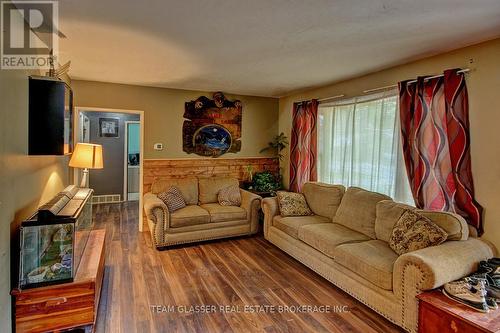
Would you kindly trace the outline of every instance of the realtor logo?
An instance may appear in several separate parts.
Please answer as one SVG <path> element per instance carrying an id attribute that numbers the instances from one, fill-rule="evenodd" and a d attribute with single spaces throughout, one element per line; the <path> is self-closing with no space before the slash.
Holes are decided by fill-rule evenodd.
<path id="1" fill-rule="evenodd" d="M 58 3 L 55 1 L 1 1 L 1 56 L 0 69 L 50 69 L 51 63 L 57 61 L 58 49 Z"/>

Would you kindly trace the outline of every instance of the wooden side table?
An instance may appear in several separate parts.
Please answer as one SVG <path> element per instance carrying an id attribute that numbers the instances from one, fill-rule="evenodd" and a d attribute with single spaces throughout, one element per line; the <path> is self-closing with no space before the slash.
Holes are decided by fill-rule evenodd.
<path id="1" fill-rule="evenodd" d="M 425 292 L 417 296 L 419 300 L 419 319 L 418 332 L 421 333 L 485 333 L 500 332 L 500 309 L 492 310 L 488 313 L 481 313 L 447 297 L 438 289 L 433 291 Z"/>
<path id="2" fill-rule="evenodd" d="M 15 299 L 15 318 L 16 332 L 33 332 L 33 333 L 63 330 L 90 325 L 92 331 L 95 324 L 104 272 L 105 254 L 105 230 L 92 230 L 89 236 L 74 282 L 24 290 L 14 289 L 11 293 Z"/>
<path id="3" fill-rule="evenodd" d="M 262 197 L 262 198 L 273 197 L 272 192 L 261 192 L 253 190 L 248 190 L 248 189 L 246 190 L 252 193 L 256 194 Z"/>

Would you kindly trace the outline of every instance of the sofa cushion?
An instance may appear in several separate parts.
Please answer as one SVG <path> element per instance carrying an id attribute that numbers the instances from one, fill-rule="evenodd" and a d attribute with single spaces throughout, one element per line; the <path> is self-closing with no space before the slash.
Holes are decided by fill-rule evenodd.
<path id="1" fill-rule="evenodd" d="M 394 264 L 399 256 L 390 248 L 386 242 L 379 240 L 372 240 L 351 244 L 346 244 L 336 247 L 334 253 L 335 257 L 335 261 L 377 286 L 384 289 L 389 290 L 393 289 L 392 277 Z"/>
<path id="2" fill-rule="evenodd" d="M 208 223 L 210 222 L 210 216 L 207 210 L 204 209 L 199 206 L 195 205 L 189 205 L 174 212 L 170 214 L 170 227 L 178 227 Z"/>
<path id="3" fill-rule="evenodd" d="M 211 203 L 207 204 L 204 204 L 200 206 L 209 213 L 211 222 L 220 222 L 238 220 L 244 220 L 247 218 L 247 214 L 246 210 L 240 207 L 236 206 L 223 206 L 217 203 Z"/>
<path id="4" fill-rule="evenodd" d="M 411 206 L 400 203 L 395 202 L 392 200 L 383 200 L 378 202 L 376 206 L 376 211 L 375 230 L 376 238 L 384 241 L 389 242 L 392 232 L 394 226 L 406 209 L 407 210 L 417 209 Z"/>
<path id="5" fill-rule="evenodd" d="M 336 223 L 323 223 L 319 224 L 311 224 L 299 227 L 298 238 L 309 245 L 328 256 L 334 258 L 334 253 L 335 247 L 342 244 L 359 242 L 362 241 L 370 240 L 370 238 L 363 234 Z"/>
<path id="6" fill-rule="evenodd" d="M 223 206 L 241 206 L 241 202 L 242 200 L 239 186 L 235 185 L 232 185 L 221 189 L 218 193 L 218 203 Z"/>
<path id="7" fill-rule="evenodd" d="M 177 187 L 173 186 L 168 190 L 169 191 L 159 193 L 158 196 L 165 204 L 170 212 L 173 212 L 186 206 L 186 204 L 181 192 L 180 191 Z"/>
<path id="8" fill-rule="evenodd" d="M 340 204 L 345 191 L 345 187 L 341 185 L 333 185 L 317 182 L 308 182 L 304 184 L 302 191 L 310 208 L 314 214 L 326 217 L 332 219 L 335 215 Z"/>
<path id="9" fill-rule="evenodd" d="M 299 193 L 290 192 L 284 191 L 278 191 L 277 194 L 280 215 L 285 216 L 308 216 L 313 214 L 309 207 L 303 194 Z"/>
<path id="10" fill-rule="evenodd" d="M 323 223 L 329 223 L 332 221 L 325 217 L 317 215 L 305 216 L 297 216 L 283 217 L 279 215 L 273 217 L 273 226 L 282 231 L 295 238 L 298 238 L 298 232 L 299 228 L 305 225 Z"/>
<path id="11" fill-rule="evenodd" d="M 434 211 L 422 210 L 417 210 L 420 214 L 430 219 L 434 223 L 443 229 L 448 235 L 447 240 L 467 240 L 469 235 L 469 230 L 468 225 L 464 218 L 457 214 L 449 212 Z"/>
<path id="12" fill-rule="evenodd" d="M 152 193 L 157 195 L 162 192 L 168 191 L 169 187 L 177 187 L 180 191 L 187 205 L 198 205 L 198 180 L 195 178 L 180 178 L 178 179 L 155 179 L 152 184 L 151 191 Z"/>
<path id="13" fill-rule="evenodd" d="M 214 203 L 218 203 L 218 194 L 220 190 L 229 186 L 234 185 L 239 186 L 239 182 L 238 179 L 230 177 L 211 177 L 207 178 L 199 178 L 199 204 Z"/>
<path id="14" fill-rule="evenodd" d="M 397 254 L 402 255 L 409 252 L 416 251 L 428 247 L 438 245 L 445 241 L 447 237 L 447 233 L 441 228 L 426 217 L 413 210 L 406 210 L 395 225 L 389 242 L 389 245 Z"/>
<path id="15" fill-rule="evenodd" d="M 464 240 L 468 239 L 469 231 L 466 221 L 460 215 L 448 212 L 442 212 L 421 210 L 411 206 L 389 200 L 384 200 L 377 203 L 375 227 L 376 238 L 389 242 L 394 226 L 406 209 L 407 210 L 414 210 L 419 213 L 428 218 L 433 222 L 444 230 L 445 230 L 448 235 L 447 240 Z"/>
<path id="16" fill-rule="evenodd" d="M 386 195 L 369 191 L 355 187 L 348 188 L 343 197 L 341 203 L 333 220 L 333 222 L 340 224 L 366 235 L 373 239 L 376 238 L 375 230 L 376 208 L 377 203 L 383 200 L 391 199 Z"/>

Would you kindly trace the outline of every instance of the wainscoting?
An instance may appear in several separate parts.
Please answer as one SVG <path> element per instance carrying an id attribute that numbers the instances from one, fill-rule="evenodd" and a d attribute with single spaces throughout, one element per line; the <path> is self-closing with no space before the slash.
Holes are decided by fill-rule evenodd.
<path id="1" fill-rule="evenodd" d="M 278 172 L 279 168 L 279 163 L 278 158 L 201 158 L 199 159 L 144 159 L 144 179 L 143 181 L 144 193 L 149 192 L 153 181 L 157 178 L 164 179 L 203 176 L 231 176 L 243 181 L 248 179 L 248 174 L 245 167 L 251 165 L 253 169 L 253 173 L 264 171 Z"/>

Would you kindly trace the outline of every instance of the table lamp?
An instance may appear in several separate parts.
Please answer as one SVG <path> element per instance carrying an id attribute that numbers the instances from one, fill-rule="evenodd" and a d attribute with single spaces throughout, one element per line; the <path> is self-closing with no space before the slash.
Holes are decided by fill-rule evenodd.
<path id="1" fill-rule="evenodd" d="M 102 146 L 97 144 L 77 143 L 75 149 L 69 162 L 69 167 L 79 168 L 83 169 L 83 174 L 81 182 L 80 187 L 84 188 L 88 187 L 88 177 L 89 169 L 102 169 L 103 167 Z"/>

